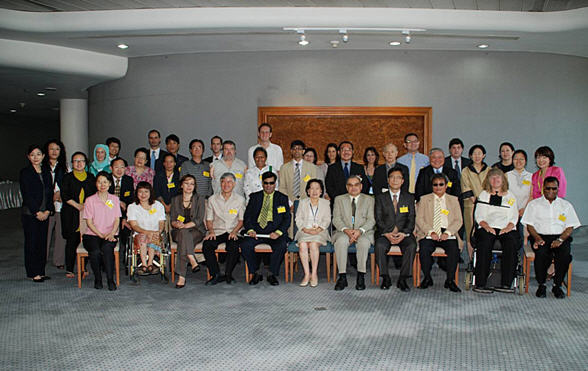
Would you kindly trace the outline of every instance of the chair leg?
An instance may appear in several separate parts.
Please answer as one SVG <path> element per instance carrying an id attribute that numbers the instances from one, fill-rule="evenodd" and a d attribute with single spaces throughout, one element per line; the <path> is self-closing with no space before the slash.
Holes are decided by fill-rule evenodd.
<path id="1" fill-rule="evenodd" d="M 288 283 L 289 281 L 289 252 L 286 251 L 284 258 L 285 277 L 285 282 Z"/>
<path id="2" fill-rule="evenodd" d="M 376 265 L 376 278 L 375 276 L 376 285 L 379 285 L 380 275 L 379 267 L 380 266 Z"/>
<path id="3" fill-rule="evenodd" d="M 171 272 L 171 279 L 173 284 L 175 281 L 175 253 L 174 251 L 170 249 L 171 250 L 170 257 L 170 262 L 171 268 L 170 266 Z"/>
<path id="4" fill-rule="evenodd" d="M 115 263 L 116 281 L 117 287 L 120 286 L 120 271 L 119 256 L 119 252 L 116 252 L 114 253 Z"/>
<path id="5" fill-rule="evenodd" d="M 567 274 L 567 296 L 569 297 L 571 294 L 571 285 L 572 267 L 572 263 L 570 262 Z"/>
<path id="6" fill-rule="evenodd" d="M 330 283 L 330 276 L 331 266 L 330 268 L 331 262 L 331 253 L 327 253 L 325 254 L 326 258 L 326 268 L 327 278 L 327 282 Z"/>
<path id="7" fill-rule="evenodd" d="M 526 257 L 524 258 L 525 274 L 525 293 L 528 293 L 529 288 L 530 274 L 530 267 L 531 259 L 530 259 Z"/>
<path id="8" fill-rule="evenodd" d="M 418 252 L 415 256 L 415 266 L 414 271 L 415 269 L 415 273 L 413 276 L 413 283 L 414 287 L 420 287 L 420 277 L 421 267 L 420 258 L 418 254 Z"/>
<path id="9" fill-rule="evenodd" d="M 458 285 L 459 285 L 459 263 L 457 269 L 456 267 L 455 278 L 455 284 Z"/>
<path id="10" fill-rule="evenodd" d="M 247 264 L 246 260 L 245 262 L 245 273 L 246 283 L 249 283 L 250 280 L 248 267 Z"/>
<path id="11" fill-rule="evenodd" d="M 332 279 L 334 283 L 336 282 L 337 268 L 337 266 L 336 253 L 333 253 L 333 266 Z"/>
<path id="12" fill-rule="evenodd" d="M 81 288 L 82 268 L 82 258 L 80 254 L 77 254 L 77 274 L 78 284 L 78 288 Z"/>
<path id="13" fill-rule="evenodd" d="M 370 255 L 370 259 L 371 277 L 371 284 L 374 285 L 375 279 L 375 253 L 371 253 Z"/>

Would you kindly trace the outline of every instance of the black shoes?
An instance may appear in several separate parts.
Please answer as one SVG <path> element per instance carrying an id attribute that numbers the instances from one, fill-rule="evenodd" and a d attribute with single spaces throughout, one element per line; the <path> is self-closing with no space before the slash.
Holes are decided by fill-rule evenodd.
<path id="1" fill-rule="evenodd" d="M 109 291 L 113 291 L 117 290 L 117 287 L 114 281 L 108 281 L 108 289 Z"/>
<path id="2" fill-rule="evenodd" d="M 253 278 L 250 280 L 249 284 L 252 285 L 256 285 L 263 280 L 263 276 L 258 273 L 254 273 Z"/>
<path id="3" fill-rule="evenodd" d="M 421 282 L 419 288 L 422 289 L 426 289 L 429 287 L 433 286 L 433 281 L 431 277 L 429 276 L 425 276 Z"/>
<path id="4" fill-rule="evenodd" d="M 94 287 L 96 289 L 103 289 L 103 285 L 102 280 L 95 280 Z"/>
<path id="5" fill-rule="evenodd" d="M 544 284 L 540 284 L 536 292 L 536 297 L 541 298 L 545 298 L 546 296 L 546 287 Z"/>
<path id="6" fill-rule="evenodd" d="M 448 289 L 453 292 L 461 292 L 461 290 L 456 284 L 453 280 L 449 280 L 445 282 L 444 287 Z"/>
<path id="7" fill-rule="evenodd" d="M 560 299 L 564 299 L 565 297 L 565 295 L 563 291 L 560 286 L 553 286 L 552 291 L 553 295 L 554 293 L 555 298 Z"/>
<path id="8" fill-rule="evenodd" d="M 356 284 L 356 290 L 364 290 L 366 289 L 365 280 L 364 275 L 365 277 L 365 273 L 359 272 L 358 273 Z"/>
<path id="9" fill-rule="evenodd" d="M 220 282 L 226 281 L 226 277 L 223 275 L 213 275 L 210 279 L 206 281 L 205 285 L 211 285 L 211 286 L 215 285 Z"/>
<path id="10" fill-rule="evenodd" d="M 382 282 L 380 288 L 384 290 L 388 290 L 391 286 L 391 279 L 389 275 L 383 275 L 382 278 Z"/>
<path id="11" fill-rule="evenodd" d="M 399 278 L 397 282 L 397 289 L 398 287 L 401 291 L 406 292 L 410 291 L 410 287 L 408 285 L 406 281 L 406 278 Z"/>
<path id="12" fill-rule="evenodd" d="M 231 284 L 237 281 L 230 275 L 226 275 L 226 282 L 227 284 Z"/>
<path id="13" fill-rule="evenodd" d="M 278 286 L 279 284 L 279 282 L 277 278 L 272 274 L 268 274 L 267 276 L 267 280 L 270 284 L 270 285 L 274 286 Z"/>
<path id="14" fill-rule="evenodd" d="M 345 289 L 348 285 L 348 283 L 346 277 L 346 276 L 340 274 L 335 286 L 335 291 L 341 291 Z"/>

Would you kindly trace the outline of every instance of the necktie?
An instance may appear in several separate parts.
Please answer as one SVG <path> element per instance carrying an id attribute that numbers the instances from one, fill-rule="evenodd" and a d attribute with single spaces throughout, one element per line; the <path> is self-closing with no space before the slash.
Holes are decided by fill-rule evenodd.
<path id="1" fill-rule="evenodd" d="M 349 177 L 350 176 L 348 163 L 346 162 L 345 161 L 344 167 L 344 171 L 345 179 L 347 180 Z"/>
<path id="2" fill-rule="evenodd" d="M 441 199 L 436 198 L 438 199 L 435 199 L 434 211 L 433 224 L 433 232 L 440 236 L 441 234 Z"/>
<path id="3" fill-rule="evenodd" d="M 354 224 L 355 224 L 356 206 L 356 200 L 353 196 L 351 206 L 352 211 L 353 229 L 355 229 Z"/>
<path id="4" fill-rule="evenodd" d="M 301 181 L 300 176 L 300 170 L 299 163 L 296 163 L 295 166 L 294 174 L 293 193 L 295 199 L 299 199 L 300 197 L 300 185 Z"/>
<path id="5" fill-rule="evenodd" d="M 415 177 L 416 170 L 416 166 L 415 155 L 412 156 L 410 171 L 409 182 L 409 192 L 411 193 L 415 193 L 415 185 L 416 175 Z"/>
<path id="6" fill-rule="evenodd" d="M 396 194 L 394 194 L 393 197 L 393 204 L 395 213 L 397 213 L 398 209 L 398 198 Z"/>
<path id="7" fill-rule="evenodd" d="M 120 198 L 120 179 L 117 179 L 116 182 L 114 192 L 115 190 L 115 195 Z"/>
<path id="8" fill-rule="evenodd" d="M 456 159 L 455 162 L 455 166 L 454 168 L 457 173 L 458 177 L 462 174 L 460 174 L 461 172 L 458 161 Z"/>
<path id="9" fill-rule="evenodd" d="M 155 155 L 155 150 L 152 150 L 151 155 L 150 165 L 151 169 L 153 169 L 154 171 L 155 167 L 156 158 Z"/>
<path id="10" fill-rule="evenodd" d="M 263 229 L 267 226 L 268 222 L 268 216 L 271 210 L 270 209 L 270 197 L 269 195 L 264 193 L 264 197 L 261 211 L 258 220 L 259 226 Z"/>

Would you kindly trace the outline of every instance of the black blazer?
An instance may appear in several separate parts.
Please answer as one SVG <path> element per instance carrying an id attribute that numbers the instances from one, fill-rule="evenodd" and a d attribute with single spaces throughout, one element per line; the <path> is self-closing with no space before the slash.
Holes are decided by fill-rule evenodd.
<path id="1" fill-rule="evenodd" d="M 325 181 L 326 190 L 331 200 L 331 207 L 333 206 L 335 197 L 347 193 L 346 185 L 346 181 L 341 163 L 341 160 L 329 165 L 326 176 Z M 360 175 L 362 178 L 362 193 L 369 194 L 370 185 L 363 166 L 354 162 L 350 162 L 350 175 Z"/>
<path id="2" fill-rule="evenodd" d="M 375 170 L 373 178 L 373 189 L 374 195 L 382 194 L 382 188 L 388 189 L 388 177 L 385 163 L 382 165 L 378 166 Z M 401 168 L 404 180 L 401 190 L 402 191 L 408 192 L 409 180 L 409 168 L 406 166 L 398 162 L 393 166 Z"/>
<path id="3" fill-rule="evenodd" d="M 374 209 L 376 224 L 378 228 L 378 236 L 392 232 L 396 226 L 399 232 L 407 234 L 412 234 L 415 228 L 415 219 L 416 215 L 415 210 L 415 204 L 414 197 L 407 192 L 401 190 L 398 202 L 398 210 L 396 214 L 395 212 L 389 191 L 376 196 Z"/>
<path id="4" fill-rule="evenodd" d="M 170 188 L 168 187 L 167 178 L 165 174 L 165 171 L 157 173 L 154 178 L 154 187 L 155 195 L 156 199 L 162 198 L 166 205 L 170 205 L 171 199 L 179 193 L 180 185 L 179 179 L 180 181 L 179 171 L 175 170 L 172 177 L 172 182 L 174 187 Z"/>
<path id="5" fill-rule="evenodd" d="M 432 193 L 432 188 L 431 179 L 434 173 L 434 171 L 431 165 L 428 166 L 420 170 L 417 180 L 415 188 L 415 198 L 417 202 L 420 200 L 420 197 L 426 194 Z M 458 197 L 458 199 L 461 199 L 461 186 L 459 178 L 456 171 L 449 167 L 443 166 L 442 173 L 446 175 L 451 183 L 450 187 L 448 182 L 447 193 L 454 196 Z"/>
<path id="6" fill-rule="evenodd" d="M 472 161 L 468 158 L 461 156 L 461 161 L 460 174 L 468 165 L 472 163 Z M 444 168 L 447 167 L 453 169 L 454 169 L 454 165 L 453 160 L 451 156 L 445 157 Z"/>
<path id="7" fill-rule="evenodd" d="M 31 164 L 21 170 L 19 178 L 20 184 L 20 189 L 23 201 L 23 213 L 35 216 L 36 213 L 42 209 L 46 211 L 54 212 L 53 193 L 54 187 L 49 169 L 45 166 L 41 166 L 41 176 L 43 180 L 42 183 L 38 173 Z M 45 201 L 43 206 L 43 200 Z"/>
<path id="8" fill-rule="evenodd" d="M 291 214 L 288 199 L 286 195 L 278 191 L 274 191 L 273 202 L 273 221 L 267 224 L 266 228 L 261 228 L 257 220 L 262 209 L 264 194 L 263 190 L 251 194 L 244 215 L 244 228 L 245 232 L 252 230 L 260 234 L 268 234 L 280 230 L 283 236 L 287 236 L 291 221 Z"/>
<path id="9" fill-rule="evenodd" d="M 79 226 L 79 211 L 75 208 L 67 203 L 68 200 L 73 200 L 79 203 L 79 196 L 83 187 L 84 191 L 84 200 L 96 193 L 95 178 L 91 173 L 87 172 L 87 178 L 82 182 L 75 178 L 74 173 L 71 172 L 64 175 L 62 182 L 61 195 L 63 205 L 61 213 L 62 227 L 62 236 L 66 239 L 70 238 L 75 233 Z"/>
<path id="10" fill-rule="evenodd" d="M 163 162 L 164 156 L 169 152 L 167 152 L 162 149 L 160 149 L 159 156 L 155 164 L 155 172 L 157 173 L 163 171 L 165 171 L 163 166 Z M 149 154 L 147 160 L 147 164 L 144 166 L 151 167 L 150 159 L 151 157 L 151 148 L 147 148 Z"/>
<path id="11" fill-rule="evenodd" d="M 127 208 L 134 200 L 134 183 L 133 178 L 127 175 L 123 175 L 121 178 L 121 184 L 120 195 L 119 199 L 127 205 Z M 115 188 L 114 182 L 110 187 L 108 191 L 111 194 L 115 194 L 114 188 Z M 126 219 L 126 210 L 123 210 L 121 206 L 122 219 Z"/>
<path id="12" fill-rule="evenodd" d="M 213 156 L 212 155 L 210 156 L 205 158 L 202 160 L 208 162 L 212 164 L 213 160 Z"/>

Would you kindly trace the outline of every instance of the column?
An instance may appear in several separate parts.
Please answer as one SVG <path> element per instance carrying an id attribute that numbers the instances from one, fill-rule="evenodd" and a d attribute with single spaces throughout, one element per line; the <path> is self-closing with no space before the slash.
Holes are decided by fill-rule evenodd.
<path id="1" fill-rule="evenodd" d="M 89 158 L 93 156 L 88 151 L 88 108 L 87 99 L 60 99 L 60 127 L 61 139 L 65 146 L 69 162 L 71 155 L 77 151 L 81 151 L 87 154 Z"/>

